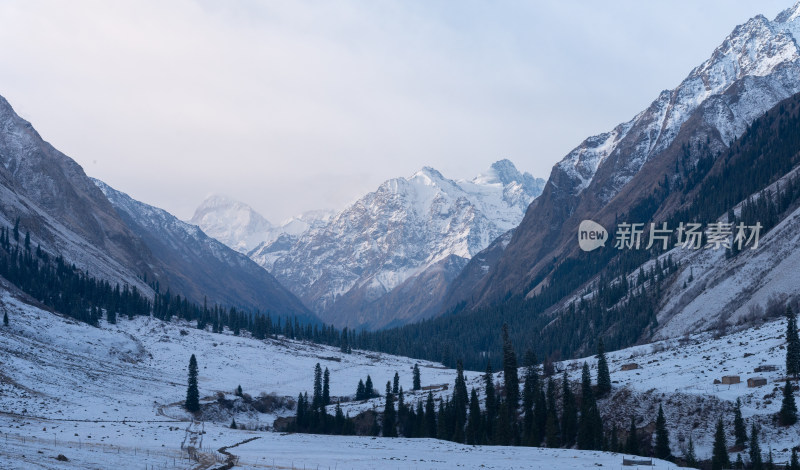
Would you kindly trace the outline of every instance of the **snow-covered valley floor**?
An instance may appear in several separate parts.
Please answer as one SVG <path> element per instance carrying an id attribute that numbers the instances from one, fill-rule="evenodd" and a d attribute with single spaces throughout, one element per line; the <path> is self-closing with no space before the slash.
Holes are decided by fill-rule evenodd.
<path id="1" fill-rule="evenodd" d="M 221 415 L 217 420 L 191 424 L 179 405 L 185 397 L 188 359 L 193 352 L 198 357 L 201 402 L 213 402 L 219 392 L 230 398 L 238 384 L 248 395 L 271 394 L 287 398 L 312 389 L 314 365 L 318 362 L 331 371 L 331 394 L 334 398 L 354 395 L 358 380 L 370 375 L 378 392 L 398 372 L 402 386 L 410 391 L 413 364 L 420 364 L 423 386 L 454 383 L 455 371 L 430 362 L 363 351 L 344 354 L 334 348 L 287 340 L 259 340 L 197 330 L 187 325 L 141 317 L 95 328 L 29 306 L 6 294 L 0 300 L 12 323 L 0 329 L 0 468 L 212 468 L 226 459 L 216 451 L 225 446 L 239 458 L 237 468 L 488 468 L 547 468 L 620 467 L 621 454 L 531 448 L 473 447 L 431 439 L 394 439 L 284 434 L 267 431 L 276 417 L 294 414 L 286 408 L 269 413 L 242 412 L 232 415 L 249 430 L 233 430 L 227 426 L 231 415 Z M 765 424 L 765 450 L 771 445 L 779 462 L 800 437 L 796 429 L 769 428 L 769 417 L 780 407 L 780 396 L 770 399 L 781 376 L 783 323 L 779 321 L 717 339 L 703 333 L 680 341 L 636 347 L 608 354 L 616 392 L 637 396 L 637 409 L 623 410 L 648 417 L 654 400 L 674 403 L 664 407 L 673 430 L 673 454 L 681 451 L 676 434 L 693 435 L 701 458 L 707 458 L 711 438 L 704 425 L 693 427 L 688 420 L 691 410 L 681 410 L 682 397 L 697 397 L 701 405 L 743 399 L 745 416 Z M 764 376 L 769 385 L 752 389 L 743 384 L 731 386 L 714 385 L 712 380 L 723 375 Z M 351 415 L 368 408 L 383 408 L 380 399 L 343 405 Z M 190 459 L 181 444 L 201 448 L 200 462 Z M 480 387 L 481 373 L 467 372 L 468 387 Z M 753 368 L 762 365 L 778 365 L 778 371 L 754 375 Z M 560 364 L 578 378 L 581 360 Z M 622 372 L 620 365 L 633 361 L 641 366 L 637 370 Z M 414 402 L 425 395 L 406 392 L 406 402 Z M 670 464 L 659 462 L 656 468 L 670 468 Z M 55 460 L 62 453 L 69 461 Z"/>

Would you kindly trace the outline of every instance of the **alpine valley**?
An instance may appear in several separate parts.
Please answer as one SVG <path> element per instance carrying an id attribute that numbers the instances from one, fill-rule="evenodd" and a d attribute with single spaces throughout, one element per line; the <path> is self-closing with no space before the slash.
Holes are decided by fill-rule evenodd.
<path id="1" fill-rule="evenodd" d="M 0 412 L 0 469 L 159 468 L 214 469 L 303 468 L 589 468 L 646 465 L 657 468 L 800 468 L 800 425 L 796 401 L 800 346 L 796 317 L 800 299 L 800 1 L 771 20 L 759 15 L 739 25 L 673 89 L 661 91 L 645 109 L 607 132 L 586 138 L 554 166 L 546 182 L 502 159 L 472 179 L 451 179 L 430 167 L 389 180 L 338 211 L 316 210 L 273 224 L 247 204 L 218 194 L 205 199 L 187 222 L 87 175 L 80 165 L 49 143 L 0 97 Z M 579 225 L 589 219 L 608 231 L 607 243 L 590 252 L 579 248 Z M 625 247 L 625 224 L 642 224 L 641 245 Z M 696 222 L 705 230 L 689 248 L 685 228 Z M 727 228 L 730 239 L 719 240 L 710 227 Z M 512 157 L 523 167 L 532 154 Z"/>

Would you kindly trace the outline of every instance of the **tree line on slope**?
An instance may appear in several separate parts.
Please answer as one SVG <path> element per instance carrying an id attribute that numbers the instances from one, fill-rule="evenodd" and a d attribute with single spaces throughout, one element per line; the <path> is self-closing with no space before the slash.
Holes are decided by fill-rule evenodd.
<path id="1" fill-rule="evenodd" d="M 697 458 L 692 435 L 682 456 L 672 454 L 667 418 L 660 403 L 652 436 L 636 427 L 636 416 L 631 415 L 627 434 L 618 429 L 613 416 L 600 416 L 598 401 L 612 397 L 612 383 L 603 341 L 598 340 L 596 383 L 593 384 L 588 364 L 584 361 L 579 388 L 571 382 L 565 369 L 559 383 L 552 374 L 548 377 L 532 350 L 526 353 L 523 367 L 519 369 L 506 325 L 502 332 L 503 350 L 503 382 L 497 384 L 490 361 L 482 378 L 483 400 L 474 386 L 468 393 L 463 366 L 458 362 L 453 393 L 437 400 L 430 390 L 423 401 L 419 366 L 414 365 L 412 399 L 416 398 L 416 405 L 407 401 L 397 373 L 386 385 L 382 413 L 367 412 L 370 420 L 367 427 L 358 424 L 359 419 L 342 413 L 341 402 L 337 400 L 333 415 L 329 415 L 327 409 L 331 404 L 329 370 L 316 363 L 312 398 L 307 393 L 299 395 L 296 416 L 289 429 L 294 432 L 325 434 L 418 438 L 436 438 L 471 445 L 506 445 L 610 451 L 675 461 L 687 467 L 717 470 L 732 468 L 766 469 L 775 468 L 771 448 L 765 459 L 760 446 L 760 427 L 753 421 L 748 434 L 739 399 L 735 403 L 733 422 L 734 447 L 728 447 L 726 426 L 721 415 L 716 422 L 710 459 L 702 461 Z M 795 313 L 786 305 L 786 380 L 782 407 L 776 418 L 781 426 L 790 427 L 798 422 L 791 376 L 796 380 L 800 374 L 800 344 Z M 190 360 L 186 407 L 190 412 L 199 410 L 197 386 L 197 363 L 193 354 Z M 367 376 L 366 384 L 360 379 L 356 393 L 357 402 L 381 396 L 373 389 L 372 378 Z M 800 470 L 797 448 L 793 448 L 788 469 Z M 737 453 L 736 462 L 731 460 L 730 449 Z"/>
<path id="2" fill-rule="evenodd" d="M 665 260 L 660 246 L 656 244 L 651 250 L 600 250 L 590 253 L 581 252 L 574 258 L 555 260 L 524 291 L 528 291 L 548 277 L 548 282 L 533 297 L 511 296 L 491 306 L 465 311 L 462 305 L 446 315 L 418 323 L 360 335 L 357 347 L 441 362 L 453 368 L 459 357 L 470 370 L 479 370 L 488 358 L 498 364 L 501 345 L 495 333 L 503 323 L 509 324 L 513 343 L 518 350 L 532 349 L 541 357 L 551 360 L 571 357 L 594 350 L 598 337 L 603 336 L 609 349 L 620 349 L 648 337 L 658 325 L 655 314 L 663 300 L 663 287 L 679 269 L 669 258 Z M 800 177 L 796 174 L 771 190 L 765 189 L 800 164 L 800 95 L 795 95 L 755 120 L 747 130 L 722 153 L 712 151 L 708 139 L 682 145 L 673 176 L 666 175 L 648 196 L 632 204 L 627 213 L 617 215 L 618 221 L 651 221 L 670 196 L 681 202 L 680 208 L 665 218 L 669 227 L 676 227 L 679 222 L 708 223 L 727 213 L 730 223 L 762 224 L 762 238 L 800 201 Z M 559 307 L 561 302 L 587 284 L 598 296 Z M 637 274 L 638 266 L 655 259 L 655 270 Z M 727 253 L 728 257 L 738 256 L 739 251 L 735 245 Z M 743 205 L 736 216 L 732 208 L 743 200 Z M 631 276 L 637 279 L 634 287 L 626 280 Z M 561 311 L 554 321 L 553 310 L 558 307 Z"/>

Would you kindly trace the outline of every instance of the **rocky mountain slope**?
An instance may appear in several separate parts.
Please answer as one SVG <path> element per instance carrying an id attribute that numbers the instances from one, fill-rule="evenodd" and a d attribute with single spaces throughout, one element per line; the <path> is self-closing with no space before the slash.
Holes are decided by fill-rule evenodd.
<path id="1" fill-rule="evenodd" d="M 540 193 L 542 181 L 519 172 L 509 160 L 494 163 L 488 171 L 468 181 L 453 181 L 432 168 L 424 168 L 410 177 L 389 180 L 333 217 L 322 227 L 313 227 L 296 237 L 283 236 L 252 251 L 250 256 L 273 274 L 296 294 L 325 321 L 341 326 L 378 328 L 428 317 L 438 313 L 443 292 L 468 259 L 519 223 L 531 200 Z"/>
<path id="2" fill-rule="evenodd" d="M 771 21 L 760 15 L 735 28 L 708 60 L 694 69 L 677 88 L 661 92 L 651 105 L 632 119 L 603 134 L 588 138 L 555 166 L 541 196 L 535 200 L 501 256 L 476 283 L 458 282 L 448 295 L 447 307 L 465 303 L 471 306 L 490 305 L 509 293 L 530 296 L 546 285 L 553 258 L 561 260 L 577 255 L 577 245 L 574 240 L 578 224 L 585 219 L 591 219 L 612 227 L 617 217 L 648 196 L 664 179 L 673 177 L 678 159 L 683 155 L 685 147 L 702 142 L 714 153 L 725 149 L 753 120 L 780 101 L 800 91 L 799 4 Z"/>
<path id="3" fill-rule="evenodd" d="M 91 181 L 77 163 L 42 139 L 30 123 L 19 117 L 7 101 L 0 96 L 0 222 L 10 228 L 18 220 L 22 232 L 30 232 L 32 243 L 52 254 L 59 254 L 78 267 L 112 283 L 135 285 L 142 292 L 151 292 L 143 278 L 156 279 L 161 273 L 158 263 L 144 244 L 125 224 L 102 193 Z"/>
<path id="4" fill-rule="evenodd" d="M 208 236 L 196 226 L 181 221 L 167 212 L 140 202 L 98 180 L 93 180 L 128 226 L 160 261 L 165 275 L 165 283 L 172 291 L 181 293 L 199 304 L 205 301 L 222 305 L 243 307 L 249 310 L 258 310 L 282 317 L 295 316 L 303 322 L 318 322 L 317 318 L 292 294 L 281 285 L 275 278 L 244 255 Z"/>

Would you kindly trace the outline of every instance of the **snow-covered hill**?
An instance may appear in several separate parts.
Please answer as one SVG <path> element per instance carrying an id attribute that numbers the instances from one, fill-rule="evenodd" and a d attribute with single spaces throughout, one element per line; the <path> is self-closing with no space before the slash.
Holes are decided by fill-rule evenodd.
<path id="1" fill-rule="evenodd" d="M 0 304 L 11 320 L 9 327 L 0 327 L 0 450 L 0 467 L 12 469 L 60 469 L 165 467 L 170 468 L 208 468 L 225 460 L 217 449 L 231 445 L 230 452 L 240 457 L 237 468 L 328 468 L 416 467 L 421 468 L 503 468 L 523 462 L 554 469 L 588 468 L 619 465 L 621 454 L 553 449 L 466 446 L 432 439 L 396 439 L 280 434 L 266 430 L 277 416 L 294 415 L 290 408 L 269 413 L 229 412 L 200 424 L 191 424 L 179 405 L 185 399 L 187 358 L 194 353 L 198 359 L 201 403 L 215 402 L 220 393 L 230 399 L 239 384 L 245 393 L 257 397 L 261 393 L 290 398 L 312 389 L 314 363 L 330 369 L 332 397 L 353 395 L 358 380 L 370 375 L 376 384 L 384 384 L 398 371 L 402 385 L 410 390 L 413 364 L 420 364 L 423 385 L 453 384 L 455 371 L 434 363 L 362 351 L 344 354 L 333 348 L 283 339 L 259 341 L 251 338 L 200 331 L 189 325 L 139 317 L 96 328 L 26 305 L 7 293 L 1 294 Z M 382 408 L 381 399 L 356 403 L 348 410 Z M 182 443 L 199 448 L 198 461 L 190 459 Z M 468 386 L 479 385 L 480 373 L 467 372 Z M 232 416 L 249 430 L 232 430 L 227 426 Z M 407 404 L 426 395 L 407 393 Z M 675 468 L 659 461 L 656 468 Z M 69 460 L 55 460 L 60 453 Z"/>
<path id="2" fill-rule="evenodd" d="M 251 257 L 271 272 L 326 321 L 338 325 L 381 327 L 393 322 L 400 323 L 437 314 L 442 291 L 463 265 L 463 260 L 469 259 L 498 237 L 518 224 L 529 204 L 541 191 L 543 181 L 519 172 L 509 160 L 500 160 L 484 173 L 471 180 L 450 180 L 434 169 L 427 167 L 406 178 L 395 178 L 384 183 L 375 191 L 364 196 L 333 217 L 326 225 L 311 228 L 295 239 L 284 237 L 261 245 L 250 253 Z M 449 259 L 454 270 L 439 278 L 439 282 L 390 302 L 378 303 L 380 299 L 408 280 L 420 276 L 431 276 L 430 268 L 441 273 L 442 261 Z M 403 304 L 403 298 L 418 301 L 413 309 Z"/>
<path id="3" fill-rule="evenodd" d="M 168 323 L 143 317 L 92 327 L 27 305 L 5 292 L 0 299 L 1 308 L 10 315 L 10 326 L 0 328 L 0 430 L 0 465 L 4 468 L 126 468 L 147 464 L 191 469 L 196 465 L 180 447 L 188 439 L 194 439 L 203 459 L 223 458 L 214 450 L 242 443 L 229 451 L 239 456 L 241 469 L 267 465 L 319 467 L 372 468 L 379 464 L 428 468 L 504 468 L 520 458 L 542 468 L 577 468 L 620 465 L 621 454 L 552 449 L 465 446 L 431 439 L 391 439 L 277 434 L 268 430 L 276 417 L 294 415 L 292 409 L 280 408 L 266 413 L 224 408 L 201 424 L 192 425 L 179 405 L 185 397 L 187 357 L 193 353 L 198 357 L 201 402 L 212 403 L 220 396 L 233 400 L 233 391 L 239 384 L 250 396 L 292 397 L 312 389 L 314 363 L 330 369 L 332 397 L 351 397 L 358 381 L 369 374 L 377 385 L 387 382 L 398 371 L 403 388 L 410 389 L 413 364 L 420 364 L 423 385 L 453 384 L 456 372 L 434 363 L 363 351 L 343 354 L 336 348 L 282 339 L 260 340 L 201 331 L 186 323 Z M 777 462 L 785 462 L 791 449 L 800 437 L 800 426 L 777 427 L 772 418 L 779 408 L 783 373 L 785 321 L 777 320 L 721 336 L 704 333 L 608 353 L 613 389 L 611 395 L 598 403 L 609 427 L 613 421 L 623 430 L 633 414 L 640 429 L 650 429 L 660 403 L 665 409 L 674 454 L 679 455 L 692 436 L 699 458 L 709 458 L 714 422 L 721 415 L 730 429 L 733 401 L 741 397 L 746 424 L 757 423 L 762 427 L 762 449 L 771 448 Z M 596 358 L 589 357 L 555 364 L 557 370 L 566 370 L 571 380 L 580 380 L 580 365 L 586 360 L 596 374 Z M 382 398 L 361 402 L 346 402 L 342 408 L 352 416 L 361 410 L 382 409 Z M 481 373 L 466 372 L 467 384 L 483 393 Z M 743 383 L 732 385 L 714 384 L 724 375 L 739 375 Z M 765 377 L 767 386 L 748 388 L 744 382 L 751 377 Z M 227 426 L 232 416 L 249 430 L 232 430 Z M 424 398 L 424 393 L 406 392 L 406 404 Z M 638 369 L 622 371 L 622 364 L 638 363 Z M 55 462 L 58 453 L 66 456 L 70 462 Z M 756 372 L 755 368 L 774 365 L 774 369 Z M 656 468 L 674 468 L 659 461 Z M 451 392 L 438 390 L 437 398 Z"/>

